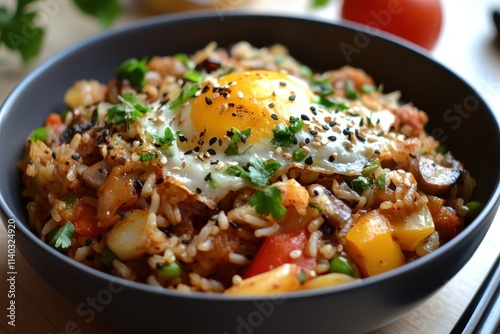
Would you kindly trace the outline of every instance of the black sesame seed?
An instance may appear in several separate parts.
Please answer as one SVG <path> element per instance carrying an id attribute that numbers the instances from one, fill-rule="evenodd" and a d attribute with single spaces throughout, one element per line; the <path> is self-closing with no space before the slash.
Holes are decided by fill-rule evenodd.
<path id="1" fill-rule="evenodd" d="M 219 160 L 212 160 L 211 162 L 210 160 L 210 165 L 215 165 L 219 163 Z"/>
<path id="2" fill-rule="evenodd" d="M 313 160 L 312 156 L 307 157 L 304 161 L 306 163 L 304 164 L 311 165 L 312 165 L 313 161 Z"/>
<path id="3" fill-rule="evenodd" d="M 319 191 L 315 189 L 314 190 L 313 192 L 315 196 L 318 196 L 319 195 Z"/>
<path id="4" fill-rule="evenodd" d="M 294 136 L 292 143 L 295 145 L 299 144 L 298 143 L 298 139 L 295 137 Z"/>
<path id="5" fill-rule="evenodd" d="M 215 214 L 211 216 L 210 219 L 210 220 L 215 221 L 218 219 L 218 215 L 216 214 Z"/>
<path id="6" fill-rule="evenodd" d="M 231 115 L 231 116 L 236 117 L 237 115 L 238 114 L 233 112 Z"/>
<path id="7" fill-rule="evenodd" d="M 211 173 L 208 173 L 204 178 L 205 181 L 209 181 L 211 178 Z"/>
<path id="8" fill-rule="evenodd" d="M 165 178 L 161 177 L 157 179 L 155 183 L 157 184 L 155 185 L 159 185 L 163 183 L 164 181 L 164 179 Z"/>
<path id="9" fill-rule="evenodd" d="M 271 103 L 268 104 L 269 109 L 270 108 L 274 108 L 275 106 L 275 104 L 271 102 Z"/>
<path id="10" fill-rule="evenodd" d="M 187 150 L 189 151 L 186 151 L 185 150 L 184 155 L 188 155 L 192 154 L 193 151 L 191 150 Z"/>
<path id="11" fill-rule="evenodd" d="M 217 137 L 212 137 L 209 141 L 209 145 L 212 145 L 216 143 L 217 141 Z"/>
<path id="12" fill-rule="evenodd" d="M 310 110 L 313 112 L 317 111 L 315 110 L 317 109 L 313 106 L 310 106 Z"/>
<path id="13" fill-rule="evenodd" d="M 289 98 L 290 101 L 294 101 L 296 99 L 296 95 L 294 94 L 292 95 L 290 95 Z"/>
<path id="14" fill-rule="evenodd" d="M 315 130 L 310 130 L 310 132 L 309 130 L 310 134 L 314 136 L 318 134 L 319 133 Z"/>
<path id="15" fill-rule="evenodd" d="M 118 215 L 122 218 L 126 215 L 126 211 L 120 211 L 119 210 Z"/>
<path id="16" fill-rule="evenodd" d="M 212 105 L 212 100 L 207 96 L 206 95 L 205 100 L 206 104 L 208 105 Z"/>
<path id="17" fill-rule="evenodd" d="M 90 239 L 86 239 L 85 241 L 85 245 L 88 246 L 90 246 L 92 242 L 92 240 Z"/>
<path id="18" fill-rule="evenodd" d="M 182 142 L 186 142 L 188 140 L 187 137 L 181 134 L 179 134 L 178 137 L 181 143 Z"/>
<path id="19" fill-rule="evenodd" d="M 229 106 L 230 108 L 235 106 L 235 104 L 231 102 L 231 103 L 228 104 L 228 108 Z"/>
<path id="20" fill-rule="evenodd" d="M 351 135 L 350 134 L 350 132 L 349 128 L 345 128 L 343 131 L 343 134 L 347 136 Z"/>
<path id="21" fill-rule="evenodd" d="M 229 129 L 226 133 L 226 134 L 228 137 L 232 137 L 234 134 L 234 132 L 230 130 Z"/>
<path id="22" fill-rule="evenodd" d="M 239 228 L 239 226 L 236 222 L 232 221 L 229 222 L 229 223 L 231 227 L 235 229 Z"/>
<path id="23" fill-rule="evenodd" d="M 75 159 L 75 161 L 80 159 L 80 155 L 78 153 L 74 153 L 74 155 L 73 153 L 71 157 L 74 161 Z"/>
<path id="24" fill-rule="evenodd" d="M 181 242 L 185 245 L 189 244 L 190 240 L 189 242 L 189 239 L 182 239 L 182 241 Z"/>
<path id="25" fill-rule="evenodd" d="M 409 155 L 411 158 L 415 158 L 418 156 L 414 153 L 409 153 Z"/>
<path id="26" fill-rule="evenodd" d="M 376 149 L 374 151 L 375 154 L 380 154 L 380 150 Z"/>
<path id="27" fill-rule="evenodd" d="M 302 120 L 309 121 L 310 119 L 306 114 L 302 114 L 301 117 Z"/>
<path id="28" fill-rule="evenodd" d="M 208 153 L 211 155 L 216 155 L 216 151 L 213 149 L 208 149 L 207 152 Z"/>
<path id="29" fill-rule="evenodd" d="M 355 135 L 358 140 L 362 142 L 365 142 L 366 140 L 366 138 L 365 138 L 359 134 L 359 132 L 357 128 L 355 131 Z"/>
<path id="30" fill-rule="evenodd" d="M 331 162 L 334 162 L 335 161 L 335 157 L 332 155 L 330 155 L 328 159 L 330 163 Z"/>
<path id="31" fill-rule="evenodd" d="M 109 150 L 113 149 L 113 146 L 112 145 L 108 145 L 107 148 Z"/>
<path id="32" fill-rule="evenodd" d="M 329 126 L 332 127 L 333 127 L 338 124 L 337 123 L 336 121 L 331 121 L 330 123 L 329 121 Z"/>
<path id="33" fill-rule="evenodd" d="M 337 139 L 337 137 L 333 135 L 329 136 L 328 135 L 328 139 L 331 141 L 336 141 Z"/>
<path id="34" fill-rule="evenodd" d="M 143 183 L 138 179 L 134 182 L 134 189 L 138 192 L 140 192 L 141 191 L 143 187 Z"/>
<path id="35" fill-rule="evenodd" d="M 203 95 L 205 93 L 206 93 L 210 90 L 210 86 L 208 85 L 206 85 L 202 90 Z"/>
<path id="36" fill-rule="evenodd" d="M 200 151 L 200 147 L 198 146 L 194 148 L 195 153 L 196 152 L 199 152 Z"/>
<path id="37" fill-rule="evenodd" d="M 329 131 L 329 126 L 325 124 L 324 125 L 323 123 L 322 128 L 327 131 L 328 129 Z"/>
<path id="38" fill-rule="evenodd" d="M 55 159 L 56 159 L 56 154 L 53 150 L 52 154 L 52 158 Z"/>
<path id="39" fill-rule="evenodd" d="M 97 242 L 101 242 L 102 240 L 102 236 L 100 233 L 97 237 Z"/>
<path id="40" fill-rule="evenodd" d="M 158 269 L 159 270 L 163 268 L 164 266 L 164 264 L 160 262 L 157 262 L 155 266 L 157 270 Z"/>
<path id="41" fill-rule="evenodd" d="M 306 144 L 309 144 L 311 141 L 311 139 L 309 138 L 307 138 L 304 140 Z"/>
<path id="42" fill-rule="evenodd" d="M 196 189 L 197 194 L 201 194 L 202 192 L 202 191 L 199 187 L 197 188 Z"/>
<path id="43" fill-rule="evenodd" d="M 271 114 L 271 118 L 274 120 L 278 120 L 278 116 L 275 114 Z"/>
<path id="44" fill-rule="evenodd" d="M 280 81 L 279 84 L 280 86 L 285 87 L 287 85 L 286 82 Z"/>

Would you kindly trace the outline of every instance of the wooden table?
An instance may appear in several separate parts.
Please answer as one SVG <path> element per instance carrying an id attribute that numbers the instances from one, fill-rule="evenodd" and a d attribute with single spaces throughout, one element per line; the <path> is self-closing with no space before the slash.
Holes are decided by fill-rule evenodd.
<path id="1" fill-rule="evenodd" d="M 495 111 L 500 114 L 500 51 L 493 46 L 495 31 L 491 19 L 491 11 L 496 0 L 481 0 L 470 2 L 463 0 L 443 0 L 445 16 L 443 30 L 439 41 L 432 54 L 437 59 L 463 77 L 472 85 L 477 88 Z M 0 223 L 0 269 L 1 275 L 0 294 L 0 333 L 120 333 L 100 320 L 95 320 L 88 325 L 76 313 L 76 307 L 45 282 L 24 259 L 18 251 L 16 258 L 16 327 L 8 326 L 6 315 L 7 300 L 6 285 L 7 261 L 6 230 Z M 480 247 L 466 266 L 442 289 L 429 300 L 397 321 L 372 333 L 448 333 L 452 328 L 478 288 L 500 249 L 498 239 L 500 232 L 500 214 L 497 214 L 491 228 Z M 83 16 L 76 11 L 71 1 L 50 0 L 44 3 L 52 5 L 44 7 L 42 21 L 47 27 L 47 35 L 41 57 L 28 67 L 21 66 L 19 62 L 4 51 L 0 51 L 0 101 L 3 101 L 16 84 L 35 66 L 53 54 L 100 31 L 99 25 L 91 19 Z M 250 0 L 243 7 L 251 10 L 268 12 L 273 11 L 296 13 L 307 12 L 311 15 L 338 20 L 339 0 L 334 0 L 332 4 L 322 10 L 310 10 L 307 5 L 307 0 Z M 131 2 L 127 4 L 129 10 L 117 22 L 118 27 L 145 17 L 146 13 L 139 8 L 137 3 Z M 74 331 L 69 325 L 75 321 L 82 331 Z"/>

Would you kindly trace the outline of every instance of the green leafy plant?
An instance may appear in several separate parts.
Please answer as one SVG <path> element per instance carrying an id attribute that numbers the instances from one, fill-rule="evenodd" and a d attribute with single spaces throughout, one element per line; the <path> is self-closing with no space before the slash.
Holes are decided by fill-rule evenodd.
<path id="1" fill-rule="evenodd" d="M 39 53 L 43 43 L 45 32 L 42 26 L 37 24 L 37 19 L 40 9 L 34 5 L 40 0 L 18 0 L 15 8 L 12 12 L 5 6 L 0 7 L 0 47 L 3 45 L 12 51 L 19 53 L 24 64 L 28 63 L 36 57 Z M 99 20 L 104 28 L 109 28 L 122 11 L 122 8 L 118 0 L 74 0 L 74 4 L 78 7 L 80 11 Z"/>

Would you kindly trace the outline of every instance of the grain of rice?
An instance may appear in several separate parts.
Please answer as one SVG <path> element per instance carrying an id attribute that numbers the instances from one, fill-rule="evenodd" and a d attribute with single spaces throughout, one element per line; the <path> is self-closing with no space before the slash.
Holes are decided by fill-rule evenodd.
<path id="1" fill-rule="evenodd" d="M 247 214 L 243 216 L 243 221 L 250 225 L 254 227 L 261 228 L 268 227 L 270 224 L 270 222 L 255 215 L 251 214 Z"/>
<path id="2" fill-rule="evenodd" d="M 156 174 L 154 173 L 150 173 L 143 184 L 143 186 L 141 190 L 141 197 L 146 198 L 150 197 L 152 194 L 154 184 L 156 179 Z"/>
<path id="3" fill-rule="evenodd" d="M 386 202 L 382 202 L 379 207 L 382 210 L 388 210 L 392 208 L 393 207 L 393 203 L 389 201 L 384 201 Z"/>
<path id="4" fill-rule="evenodd" d="M 83 261 L 87 256 L 91 254 L 91 247 L 87 246 L 82 246 L 77 249 L 75 253 L 74 259 L 79 262 Z"/>
<path id="5" fill-rule="evenodd" d="M 53 219 L 51 219 L 46 223 L 44 224 L 42 229 L 41 231 L 41 235 L 44 236 L 45 236 L 54 229 L 58 227 L 59 225 L 57 221 Z"/>
<path id="6" fill-rule="evenodd" d="M 319 251 L 320 255 L 329 260 L 333 258 L 336 253 L 336 247 L 335 247 L 331 244 L 327 244 L 319 248 Z"/>
<path id="7" fill-rule="evenodd" d="M 311 233 L 319 229 L 324 222 L 324 220 L 322 217 L 318 217 L 314 219 L 308 224 L 308 231 Z"/>
<path id="8" fill-rule="evenodd" d="M 271 235 L 279 231 L 280 227 L 280 225 L 278 224 L 274 224 L 268 227 L 262 228 L 255 230 L 254 235 L 259 238 L 260 237 L 270 236 Z"/>
<path id="9" fill-rule="evenodd" d="M 317 264 L 315 268 L 315 272 L 318 274 L 324 274 L 329 272 L 330 268 L 330 264 L 328 260 L 324 259 L 320 259 Z"/>
<path id="10" fill-rule="evenodd" d="M 188 245 L 187 250 L 187 255 L 192 258 L 194 258 L 197 254 L 196 244 L 194 243 L 192 243 Z M 197 237 L 196 235 L 195 239 Z"/>
<path id="11" fill-rule="evenodd" d="M 296 250 L 292 250 L 289 254 L 290 258 L 294 259 L 298 259 L 302 254 L 302 251 L 299 249 L 294 249 Z"/>
<path id="12" fill-rule="evenodd" d="M 147 277 L 146 282 L 148 285 L 158 287 L 163 288 L 163 287 L 158 281 L 155 276 L 151 275 Z"/>
<path id="13" fill-rule="evenodd" d="M 203 242 L 199 244 L 198 243 L 197 249 L 200 251 L 208 251 L 212 248 L 213 244 L 211 239 L 208 239 Z"/>
<path id="14" fill-rule="evenodd" d="M 154 213 L 156 213 L 158 210 L 160 203 L 160 197 L 155 188 L 155 190 L 152 191 L 151 198 L 151 203 L 149 208 L 149 212 Z"/>
<path id="15" fill-rule="evenodd" d="M 124 278 L 128 278 L 132 276 L 132 274 L 130 268 L 125 264 L 119 260 L 118 259 L 114 259 L 112 263 L 113 268 L 115 269 L 119 276 L 123 277 Z"/>
<path id="16" fill-rule="evenodd" d="M 163 258 L 165 261 L 165 262 L 170 264 L 175 262 L 176 260 L 176 258 L 174 252 L 170 249 L 166 249 L 164 253 Z"/>
<path id="17" fill-rule="evenodd" d="M 240 284 L 243 280 L 241 276 L 239 275 L 233 275 L 232 278 L 232 284 L 235 286 Z"/>
<path id="18" fill-rule="evenodd" d="M 103 250 L 106 248 L 106 244 L 105 240 L 101 240 L 101 241 L 96 243 L 93 247 L 94 251 L 99 254 L 102 254 Z"/>
<path id="19" fill-rule="evenodd" d="M 221 210 L 218 214 L 218 217 L 217 222 L 219 226 L 222 230 L 227 230 L 229 227 L 229 221 L 224 211 Z"/>
<path id="20" fill-rule="evenodd" d="M 306 254 L 312 257 L 316 257 L 318 252 L 319 240 L 322 234 L 321 231 L 316 231 L 312 232 L 307 243 L 306 250 Z"/>
<path id="21" fill-rule="evenodd" d="M 168 221 L 165 217 L 161 215 L 157 215 L 156 218 L 156 222 L 158 227 L 161 228 L 165 228 L 169 226 L 169 222 Z"/>
<path id="22" fill-rule="evenodd" d="M 241 265 L 245 265 L 249 263 L 249 260 L 244 256 L 243 255 L 231 252 L 228 256 L 229 262 L 234 264 Z"/>

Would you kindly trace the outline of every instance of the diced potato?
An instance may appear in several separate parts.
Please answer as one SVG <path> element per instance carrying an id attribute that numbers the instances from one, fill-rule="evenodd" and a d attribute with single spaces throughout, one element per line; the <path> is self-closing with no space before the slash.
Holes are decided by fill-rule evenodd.
<path id="1" fill-rule="evenodd" d="M 343 273 L 330 273 L 328 274 L 319 276 L 307 281 L 302 285 L 302 289 L 314 289 L 321 288 L 338 285 L 358 280 L 358 279 Z"/>
<path id="2" fill-rule="evenodd" d="M 397 268 L 405 263 L 405 258 L 399 246 L 392 238 L 392 229 L 388 217 L 383 214 L 378 210 L 371 210 L 359 219 L 359 220 L 349 231 L 346 236 L 345 249 L 362 273 L 366 276 L 372 276 Z"/>
<path id="3" fill-rule="evenodd" d="M 402 250 L 415 251 L 418 243 L 430 235 L 435 230 L 432 215 L 425 203 L 420 210 L 413 212 L 404 218 L 396 217 L 391 217 L 391 225 L 393 229 L 392 236 L 399 244 Z"/>
<path id="4" fill-rule="evenodd" d="M 231 287 L 224 292 L 225 294 L 240 295 L 256 295 L 278 293 L 299 290 L 304 281 L 312 277 L 309 273 L 300 267 L 294 264 L 284 264 L 276 268 L 258 275 L 253 276 L 244 280 L 240 283 Z"/>

